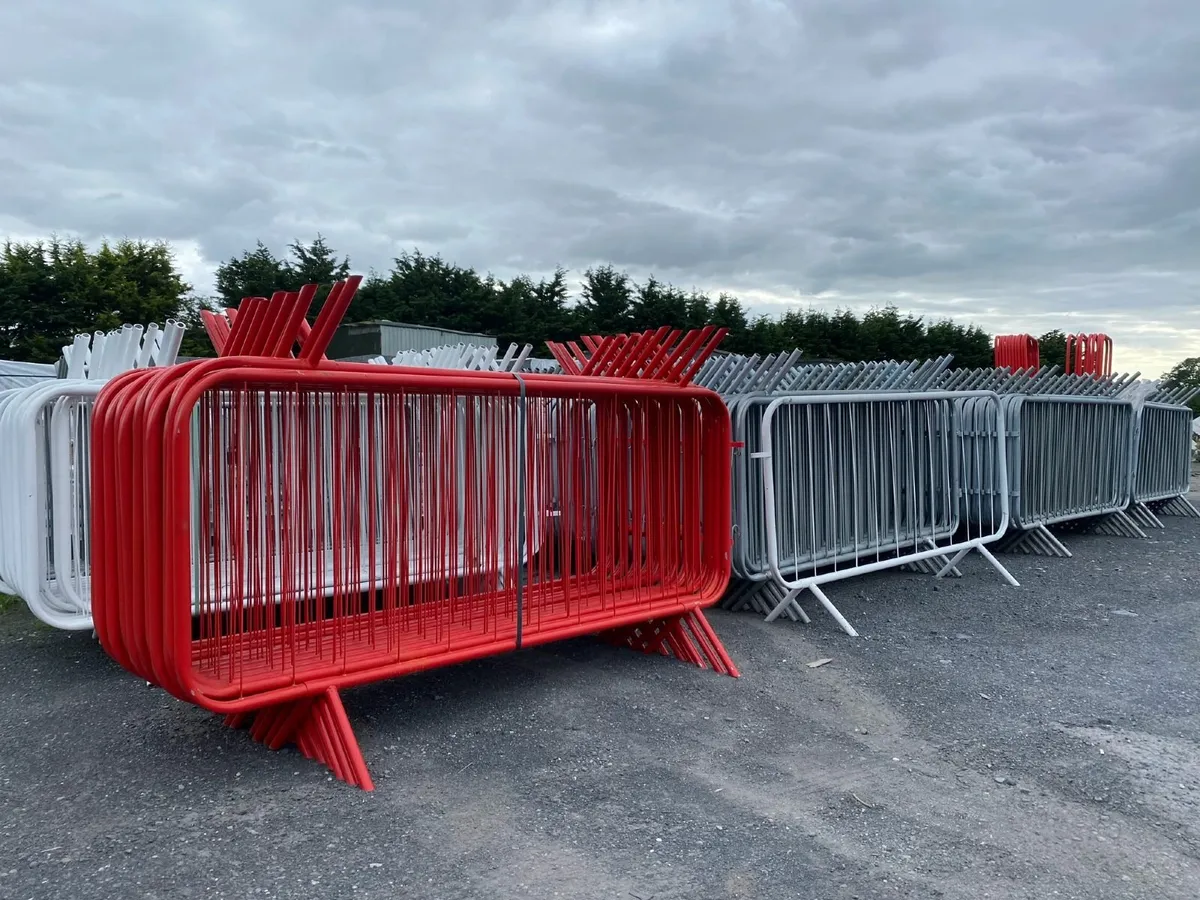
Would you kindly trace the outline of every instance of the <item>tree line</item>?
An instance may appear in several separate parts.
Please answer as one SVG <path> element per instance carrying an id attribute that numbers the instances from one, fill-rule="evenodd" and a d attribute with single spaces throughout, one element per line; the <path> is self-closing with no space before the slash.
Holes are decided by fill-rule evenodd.
<path id="1" fill-rule="evenodd" d="M 573 296 L 565 268 L 539 279 L 521 274 L 507 281 L 414 249 L 397 257 L 389 271 L 366 276 L 344 320 L 350 321 L 388 320 L 493 335 L 501 343 L 529 343 L 545 356 L 544 341 L 648 329 L 668 325 L 684 329 L 711 324 L 730 330 L 721 348 L 733 352 L 762 354 L 797 349 L 812 359 L 852 361 L 925 358 L 953 354 L 956 366 L 986 366 L 992 363 L 991 336 L 980 328 L 947 320 L 929 321 L 889 306 L 858 315 L 849 310 L 792 309 L 779 316 L 751 315 L 736 296 L 683 289 L 651 276 L 642 282 L 610 265 L 595 266 L 582 273 L 580 294 Z M 126 322 L 181 320 L 189 325 L 182 353 L 190 357 L 213 354 L 200 322 L 200 309 L 238 305 L 245 296 L 265 296 L 316 281 L 324 287 L 313 308 L 318 310 L 331 283 L 350 274 L 351 265 L 319 236 L 307 243 L 295 242 L 280 256 L 262 243 L 221 263 L 216 272 L 215 297 L 197 296 L 178 271 L 168 243 L 124 240 L 90 249 L 76 240 L 6 242 L 0 255 L 0 358 L 52 362 L 75 333 L 110 329 Z"/>

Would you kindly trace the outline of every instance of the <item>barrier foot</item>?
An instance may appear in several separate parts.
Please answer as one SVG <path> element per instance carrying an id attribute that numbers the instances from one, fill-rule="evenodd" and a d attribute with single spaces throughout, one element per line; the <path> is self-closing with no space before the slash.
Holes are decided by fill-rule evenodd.
<path id="1" fill-rule="evenodd" d="M 236 729 L 249 724 L 251 738 L 273 750 L 278 750 L 293 742 L 305 756 L 328 767 L 338 779 L 371 792 L 374 786 L 337 689 L 330 687 L 318 695 L 263 708 L 250 713 L 233 714 L 225 717 L 225 724 Z"/>
<path id="2" fill-rule="evenodd" d="M 600 638 L 618 646 L 626 646 L 645 653 L 656 653 L 675 658 L 701 668 L 710 668 L 717 673 L 740 678 L 740 673 L 701 610 L 692 610 L 686 613 L 665 619 L 656 619 L 635 625 L 601 632 Z"/>
<path id="3" fill-rule="evenodd" d="M 1165 528 L 1165 526 L 1146 503 L 1135 501 L 1130 504 L 1126 514 L 1140 526 L 1151 528 Z"/>
<path id="4" fill-rule="evenodd" d="M 1009 584 L 1010 586 L 1019 587 L 1020 583 L 994 555 L 984 545 L 980 545 L 976 547 L 979 552 Z"/>
<path id="5" fill-rule="evenodd" d="M 952 559 L 944 555 L 914 561 L 901 567 L 904 571 L 913 571 L 931 575 L 939 579 L 948 574 L 956 577 L 962 577 L 962 572 L 956 567 L 966 554 L 961 552 Z M 932 550 L 937 549 L 936 543 L 926 538 L 924 542 L 926 549 Z"/>
<path id="6" fill-rule="evenodd" d="M 935 573 L 935 578 L 940 579 L 947 574 L 951 572 L 958 572 L 957 566 L 967 554 L 970 547 L 959 550 L 953 558 L 946 561 L 943 567 Z M 937 558 L 940 560 L 946 559 L 942 556 Z"/>
<path id="7" fill-rule="evenodd" d="M 1185 496 L 1177 496 L 1164 502 L 1157 510 L 1160 514 L 1196 518 L 1200 518 L 1200 512 Z"/>
<path id="8" fill-rule="evenodd" d="M 1123 511 L 1118 511 L 1102 516 L 1081 525 L 1080 531 L 1089 531 L 1095 534 L 1100 534 L 1117 537 L 1148 538 L 1147 534 Z"/>
<path id="9" fill-rule="evenodd" d="M 1027 554 L 1053 556 L 1068 558 L 1072 557 L 1072 553 L 1045 525 L 1039 524 L 1027 530 L 1012 532 L 1010 538 L 1004 539 L 1000 549 L 1004 552 L 1023 552 Z"/>
<path id="10" fill-rule="evenodd" d="M 803 591 L 808 590 L 814 595 L 826 610 L 835 620 L 845 633 L 856 638 L 859 634 L 822 590 L 816 584 L 810 584 L 802 588 L 794 588 L 787 591 L 783 597 L 766 616 L 766 621 L 771 622 L 792 608 L 800 609 L 796 599 Z M 809 619 L 805 616 L 806 624 Z"/>
<path id="11" fill-rule="evenodd" d="M 767 582 L 758 596 L 758 601 L 755 608 L 765 615 L 769 614 L 773 608 L 772 600 L 777 600 L 785 594 L 784 589 L 774 582 Z M 811 624 L 811 620 L 796 598 L 799 592 L 793 592 L 790 603 L 785 607 L 783 613 L 792 621 L 798 621 L 804 624 Z"/>
<path id="12" fill-rule="evenodd" d="M 749 610 L 765 615 L 769 614 L 785 591 L 774 581 L 764 581 L 762 582 L 744 582 L 745 586 L 722 602 L 722 608 L 735 612 Z M 782 612 L 791 620 L 809 624 L 811 620 L 800 605 L 793 600 Z"/>

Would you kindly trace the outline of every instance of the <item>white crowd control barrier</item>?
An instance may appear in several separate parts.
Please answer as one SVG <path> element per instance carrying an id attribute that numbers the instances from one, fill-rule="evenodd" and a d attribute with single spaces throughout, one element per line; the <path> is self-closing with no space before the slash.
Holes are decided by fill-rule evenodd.
<path id="1" fill-rule="evenodd" d="M 0 393 L 0 591 L 21 597 L 39 619 L 57 628 L 82 631 L 93 627 L 90 612 L 90 410 L 107 379 L 131 368 L 168 365 L 175 361 L 184 330 L 181 324 L 169 321 L 164 328 L 129 326 L 107 334 L 79 335 L 63 352 L 67 377 Z"/>

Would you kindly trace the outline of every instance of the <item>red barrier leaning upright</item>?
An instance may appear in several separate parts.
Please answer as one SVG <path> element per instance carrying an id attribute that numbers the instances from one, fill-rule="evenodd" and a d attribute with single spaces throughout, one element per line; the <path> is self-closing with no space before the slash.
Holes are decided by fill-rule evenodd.
<path id="1" fill-rule="evenodd" d="M 1039 343 L 1033 336 L 1026 334 L 996 336 L 994 343 L 994 362 L 996 368 L 1004 368 L 1015 371 L 1026 369 L 1038 369 L 1040 365 Z"/>
<path id="2" fill-rule="evenodd" d="M 1068 334 L 1066 341 L 1065 371 L 1070 374 L 1091 375 L 1098 378 L 1110 376 L 1112 372 L 1113 343 L 1111 337 L 1103 333 L 1085 334 Z"/>
<path id="3" fill-rule="evenodd" d="M 715 393 L 687 385 L 685 374 L 712 335 L 685 352 L 640 357 L 663 381 L 378 367 L 324 361 L 324 351 L 358 281 L 336 286 L 310 331 L 303 319 L 312 291 L 247 300 L 222 338 L 221 352 L 257 353 L 127 373 L 106 385 L 93 412 L 93 613 L 101 644 L 122 666 L 179 697 L 221 714 L 273 749 L 291 742 L 345 780 L 370 789 L 371 780 L 338 695 L 342 688 L 589 633 L 736 675 L 736 669 L 699 610 L 718 601 L 730 577 L 730 415 Z"/>

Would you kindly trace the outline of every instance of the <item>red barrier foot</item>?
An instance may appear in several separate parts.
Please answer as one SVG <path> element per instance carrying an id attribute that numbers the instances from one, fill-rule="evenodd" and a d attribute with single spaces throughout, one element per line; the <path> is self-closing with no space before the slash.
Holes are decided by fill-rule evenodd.
<path id="1" fill-rule="evenodd" d="M 654 619 L 637 625 L 601 632 L 600 638 L 619 646 L 625 646 L 647 653 L 660 653 L 703 668 L 712 668 L 716 673 L 740 677 L 739 671 L 701 610 L 692 610 L 687 613 L 665 619 Z"/>
<path id="2" fill-rule="evenodd" d="M 276 751 L 293 742 L 306 757 L 326 765 L 338 779 L 368 791 L 375 788 L 336 688 L 330 687 L 322 694 L 263 708 L 250 713 L 233 714 L 225 717 L 225 724 L 238 729 L 250 721 L 250 737 Z"/>

